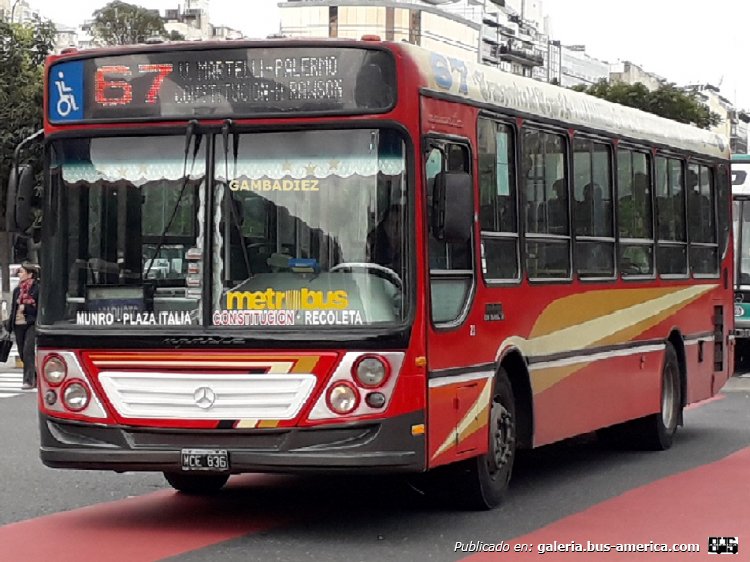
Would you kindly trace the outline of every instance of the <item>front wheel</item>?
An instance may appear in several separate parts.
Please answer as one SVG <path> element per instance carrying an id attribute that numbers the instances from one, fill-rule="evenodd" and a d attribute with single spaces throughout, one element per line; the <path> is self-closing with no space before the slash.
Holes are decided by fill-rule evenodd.
<path id="1" fill-rule="evenodd" d="M 502 368 L 496 376 L 489 416 L 489 448 L 486 454 L 464 461 L 456 467 L 459 482 L 456 491 L 461 496 L 456 498 L 466 507 L 472 509 L 492 509 L 500 504 L 508 489 L 516 454 L 517 439 L 516 426 L 516 410 L 512 386 L 506 373 Z"/>
<path id="2" fill-rule="evenodd" d="M 229 477 L 227 474 L 208 474 L 200 475 L 175 472 L 165 472 L 164 477 L 175 490 L 188 495 L 209 495 L 217 493 L 226 483 Z"/>

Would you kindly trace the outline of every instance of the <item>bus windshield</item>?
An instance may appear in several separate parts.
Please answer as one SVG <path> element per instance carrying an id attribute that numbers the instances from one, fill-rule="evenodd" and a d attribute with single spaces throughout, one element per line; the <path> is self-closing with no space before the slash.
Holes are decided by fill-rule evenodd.
<path id="1" fill-rule="evenodd" d="M 50 150 L 51 219 L 46 221 L 43 248 L 47 272 L 63 283 L 43 284 L 46 305 L 41 311 L 41 323 L 92 326 L 226 326 L 259 327 L 350 326 L 404 322 L 407 277 L 405 144 L 400 134 L 388 129 L 336 130 L 195 135 L 187 139 L 177 136 L 67 139 L 54 142 Z"/>

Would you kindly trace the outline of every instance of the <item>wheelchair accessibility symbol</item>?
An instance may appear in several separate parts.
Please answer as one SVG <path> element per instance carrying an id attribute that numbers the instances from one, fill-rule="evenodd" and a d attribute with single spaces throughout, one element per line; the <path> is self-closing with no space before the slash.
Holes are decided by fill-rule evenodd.
<path id="1" fill-rule="evenodd" d="M 64 78 L 65 78 L 64 74 L 61 70 L 58 74 L 59 80 L 54 81 L 56 86 L 57 86 L 59 97 L 57 104 L 57 112 L 62 117 L 66 117 L 70 115 L 70 113 L 79 109 L 73 92 L 73 88 L 65 84 Z"/>
<path id="2" fill-rule="evenodd" d="M 58 65 L 51 70 L 49 84 L 49 113 L 52 121 L 66 121 L 82 119 L 84 102 L 83 91 L 83 64 L 78 60 Z"/>

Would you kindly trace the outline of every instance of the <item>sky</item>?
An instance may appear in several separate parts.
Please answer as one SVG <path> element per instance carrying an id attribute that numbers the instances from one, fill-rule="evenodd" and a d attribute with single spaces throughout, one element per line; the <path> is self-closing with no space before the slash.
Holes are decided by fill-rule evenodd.
<path id="1" fill-rule="evenodd" d="M 747 58 L 747 32 L 750 19 L 750 2 L 743 0 L 632 0 L 623 1 L 603 0 L 544 0 L 544 10 L 550 19 L 552 37 L 560 40 L 565 44 L 585 44 L 590 55 L 611 62 L 628 60 L 679 85 L 699 83 L 710 83 L 720 87 L 723 95 L 741 108 L 750 109 L 750 73 Z"/>
<path id="2" fill-rule="evenodd" d="M 550 17 L 551 37 L 567 44 L 586 44 L 588 54 L 612 63 L 626 59 L 677 84 L 709 83 L 720 86 L 723 95 L 741 108 L 750 110 L 750 73 L 744 52 L 750 40 L 744 37 L 750 18 L 750 2 L 743 0 L 632 0 L 623 1 L 602 0 L 543 0 L 544 11 Z M 211 0 L 211 20 L 214 25 L 221 24 L 240 29 L 247 37 L 263 37 L 278 31 L 279 17 L 278 0 Z M 75 0 L 68 2 L 57 0 L 28 0 L 45 16 L 58 23 L 76 26 L 105 4 L 107 0 Z M 180 0 L 129 0 L 148 8 L 176 8 Z"/>
<path id="3" fill-rule="evenodd" d="M 241 30 L 247 37 L 263 37 L 278 32 L 279 28 L 278 0 L 210 0 L 210 17 L 212 25 L 224 25 Z M 86 19 L 90 19 L 93 12 L 107 4 L 109 0 L 73 0 L 69 2 L 58 0 L 28 0 L 31 6 L 38 9 L 42 15 L 56 22 L 75 27 Z M 129 3 L 152 9 L 158 9 L 162 12 L 166 9 L 174 9 L 185 4 L 184 0 L 124 0 Z"/>

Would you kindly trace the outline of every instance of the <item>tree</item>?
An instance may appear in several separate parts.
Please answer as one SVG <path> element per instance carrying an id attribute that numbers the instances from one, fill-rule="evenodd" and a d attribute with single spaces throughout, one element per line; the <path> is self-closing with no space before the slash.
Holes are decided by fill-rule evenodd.
<path id="1" fill-rule="evenodd" d="M 184 41 L 186 40 L 185 36 L 176 30 L 171 30 L 169 33 L 168 37 L 167 37 L 169 41 Z"/>
<path id="2" fill-rule="evenodd" d="M 52 23 L 38 20 L 31 25 L 22 25 L 5 22 L 0 22 L 0 208 L 0 265 L 2 269 L 2 290 L 8 292 L 8 265 L 11 258 L 10 237 L 5 231 L 6 193 L 15 147 L 24 139 L 42 127 L 43 119 L 43 64 L 46 57 L 52 50 L 54 43 L 55 29 Z M 41 168 L 40 151 L 29 151 L 25 156 L 38 158 L 34 163 L 37 168 Z"/>
<path id="3" fill-rule="evenodd" d="M 721 122 L 721 117 L 706 106 L 699 98 L 696 92 L 683 90 L 670 83 L 663 84 L 657 89 L 651 92 L 643 83 L 627 84 L 620 82 L 610 83 L 604 79 L 590 86 L 579 85 L 572 87 L 573 90 L 586 93 L 603 99 L 645 111 L 683 123 L 691 124 L 704 129 L 717 125 Z"/>
<path id="4" fill-rule="evenodd" d="M 141 43 L 152 37 L 165 36 L 166 33 L 163 22 L 158 12 L 118 0 L 114 0 L 93 13 L 94 21 L 92 28 L 95 37 L 107 45 L 121 45 Z"/>

